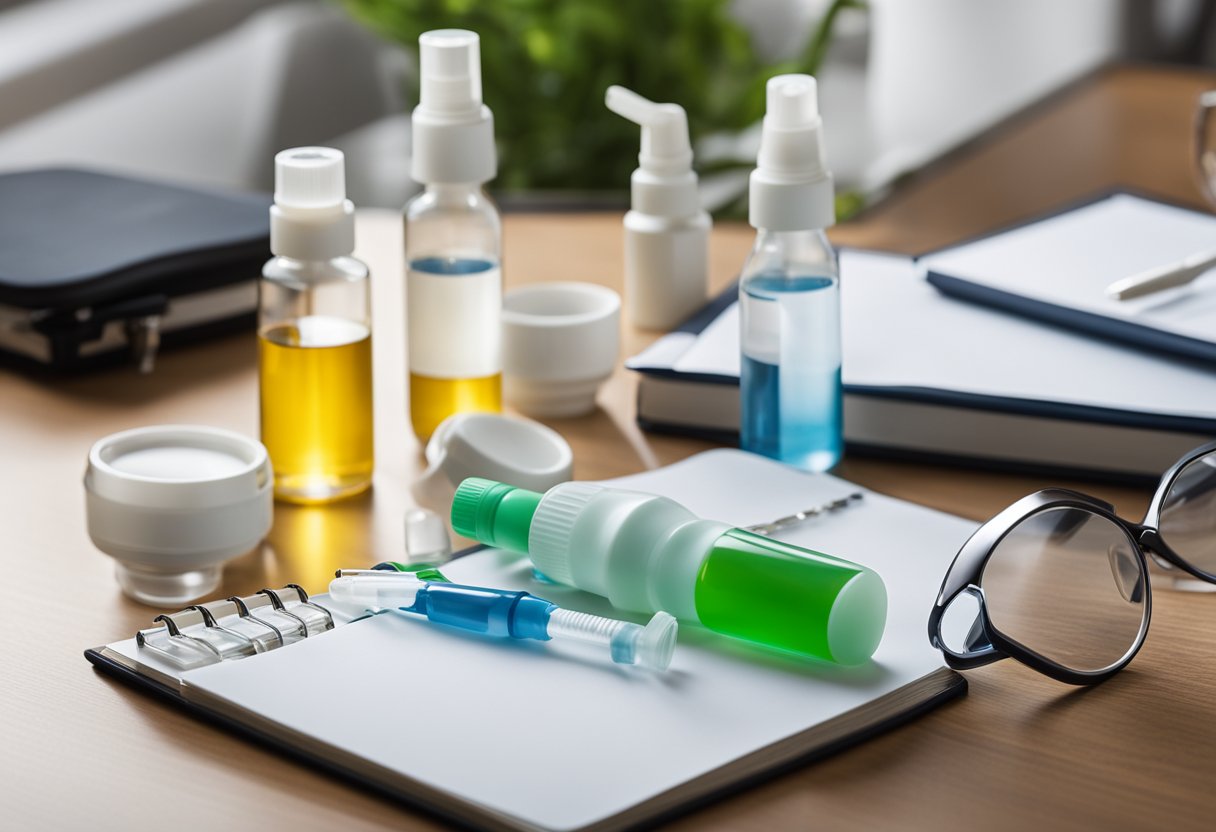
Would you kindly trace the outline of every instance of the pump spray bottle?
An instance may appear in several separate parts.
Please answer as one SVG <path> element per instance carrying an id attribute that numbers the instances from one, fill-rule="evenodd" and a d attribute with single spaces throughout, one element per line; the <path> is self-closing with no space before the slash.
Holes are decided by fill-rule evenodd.
<path id="1" fill-rule="evenodd" d="M 741 447 L 810 471 L 825 471 L 838 463 L 843 450 L 839 271 L 837 257 L 823 230 L 835 223 L 833 181 L 825 166 L 815 79 L 807 75 L 781 75 L 767 82 L 767 104 L 757 165 L 749 181 L 749 221 L 758 231 L 756 242 L 742 269 L 739 297 L 741 317 Z"/>
<path id="2" fill-rule="evenodd" d="M 644 329 L 669 330 L 683 322 L 706 303 L 708 288 L 708 239 L 712 222 L 708 213 L 701 209 L 685 110 L 676 104 L 657 104 L 621 86 L 610 86 L 604 99 L 609 109 L 642 126 L 639 166 L 631 176 L 631 210 L 624 216 L 626 304 L 633 324 Z"/>
<path id="3" fill-rule="evenodd" d="M 424 441 L 445 418 L 460 411 L 501 411 L 501 225 L 498 212 L 481 186 L 497 174 L 492 112 L 482 103 L 478 34 L 463 30 L 436 30 L 420 35 L 420 101 L 412 116 L 413 144 L 412 177 L 426 188 L 405 208 L 406 293 L 410 416 L 415 434 Z"/>
<path id="4" fill-rule="evenodd" d="M 373 417 L 368 267 L 350 256 L 354 248 L 354 207 L 345 197 L 343 152 L 326 147 L 304 147 L 281 151 L 275 158 L 275 204 L 271 209 L 271 251 L 276 256 L 265 264 L 259 294 L 259 365 L 261 437 L 273 463 L 275 496 L 289 502 L 320 503 L 359 493 L 370 485 L 373 471 Z"/>

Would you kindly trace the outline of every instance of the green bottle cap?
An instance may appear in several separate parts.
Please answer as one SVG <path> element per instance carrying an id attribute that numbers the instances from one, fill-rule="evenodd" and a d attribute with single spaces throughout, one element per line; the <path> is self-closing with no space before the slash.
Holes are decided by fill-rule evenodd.
<path id="1" fill-rule="evenodd" d="M 488 545 L 524 553 L 528 552 L 528 536 L 533 515 L 543 495 L 538 493 L 482 478 L 467 478 L 457 488 L 452 504 L 451 520 L 454 531 L 458 534 Z"/>

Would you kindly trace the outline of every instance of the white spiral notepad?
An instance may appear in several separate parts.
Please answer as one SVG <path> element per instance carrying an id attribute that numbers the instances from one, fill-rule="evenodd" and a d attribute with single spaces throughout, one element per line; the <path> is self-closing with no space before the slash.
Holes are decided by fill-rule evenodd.
<path id="1" fill-rule="evenodd" d="M 761 650 L 682 624 L 672 669 L 660 675 L 604 663 L 600 657 L 541 643 L 499 642 L 390 613 L 351 621 L 336 615 L 333 626 L 257 654 L 178 671 L 132 639 L 87 652 L 91 661 L 105 672 L 174 694 L 183 704 L 405 801 L 476 826 L 499 829 L 596 830 L 628 827 L 701 804 L 791 763 L 834 752 L 920 713 L 966 689 L 926 640 L 926 618 L 946 569 L 974 523 L 866 491 L 860 503 L 779 533 L 780 538 L 869 565 L 883 576 L 891 598 L 886 633 L 872 663 L 847 669 Z M 768 521 L 860 490 L 838 478 L 803 473 L 737 450 L 707 452 L 666 468 L 618 480 L 616 485 L 674 497 L 699 514 L 742 526 Z M 534 582 L 528 561 L 504 552 L 483 549 L 442 568 L 451 580 L 468 584 L 525 589 L 564 606 L 604 614 L 612 611 L 604 600 L 572 589 Z M 430 719 L 393 720 L 393 713 L 430 714 Z M 182 635 L 207 624 L 183 624 Z M 324 608 L 324 595 L 310 599 Z"/>

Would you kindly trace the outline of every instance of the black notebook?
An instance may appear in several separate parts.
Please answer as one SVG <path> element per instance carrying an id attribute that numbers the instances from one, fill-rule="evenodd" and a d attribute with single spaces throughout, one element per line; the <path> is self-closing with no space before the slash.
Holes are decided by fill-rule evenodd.
<path id="1" fill-rule="evenodd" d="M 22 367 L 73 371 L 130 358 L 146 371 L 151 369 L 159 347 L 253 326 L 257 307 L 257 277 L 269 255 L 269 197 L 261 195 L 222 193 L 78 169 L 41 169 L 0 174 L 0 360 Z"/>

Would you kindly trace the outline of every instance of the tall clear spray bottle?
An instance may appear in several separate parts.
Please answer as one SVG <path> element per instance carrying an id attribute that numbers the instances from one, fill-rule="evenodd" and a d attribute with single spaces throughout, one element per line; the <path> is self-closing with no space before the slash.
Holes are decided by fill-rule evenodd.
<path id="1" fill-rule="evenodd" d="M 756 169 L 751 174 L 749 192 L 749 223 L 758 230 L 756 242 L 743 267 L 740 285 L 741 337 L 741 447 L 810 471 L 825 471 L 838 463 L 843 450 L 839 270 L 837 257 L 824 232 L 835 223 L 833 180 L 825 165 L 815 79 L 807 75 L 781 75 L 767 82 L 767 107 Z"/>
<path id="2" fill-rule="evenodd" d="M 498 212 L 481 186 L 497 174 L 492 112 L 482 103 L 478 34 L 463 30 L 436 30 L 420 35 L 420 101 L 413 113 L 412 177 L 426 188 L 405 207 L 406 294 L 410 416 L 415 434 L 424 441 L 446 417 L 462 411 L 501 411 L 501 224 Z"/>
<path id="3" fill-rule="evenodd" d="M 345 197 L 344 157 L 341 151 L 322 147 L 304 147 L 281 151 L 275 158 L 275 204 L 271 209 L 271 260 L 265 265 L 259 293 L 260 434 L 273 464 L 276 497 L 294 503 L 322 503 L 359 493 L 371 484 L 374 462 L 371 334 L 368 267 L 350 256 L 354 248 L 354 207 Z"/>

